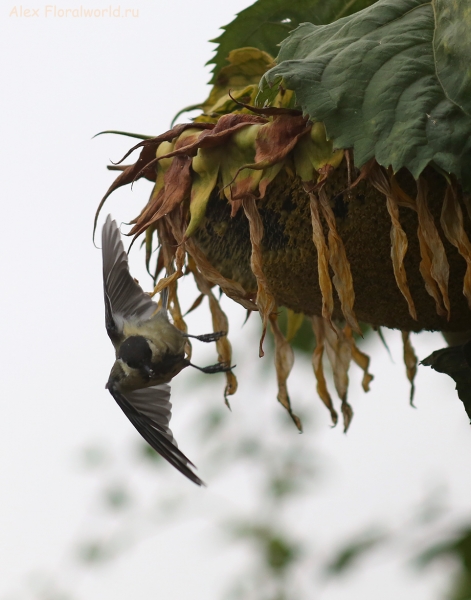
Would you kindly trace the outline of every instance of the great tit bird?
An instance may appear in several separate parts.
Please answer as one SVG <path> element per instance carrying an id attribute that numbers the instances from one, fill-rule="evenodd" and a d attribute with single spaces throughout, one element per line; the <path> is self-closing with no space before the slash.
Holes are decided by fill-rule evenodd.
<path id="1" fill-rule="evenodd" d="M 178 330 L 168 319 L 166 290 L 162 294 L 162 306 L 158 306 L 130 275 L 127 257 L 116 222 L 108 215 L 102 230 L 102 246 L 105 316 L 106 329 L 116 351 L 116 359 L 110 373 L 106 387 L 130 421 L 152 448 L 194 483 L 202 485 L 202 480 L 192 471 L 193 463 L 179 450 L 169 427 L 171 416 L 170 389 L 168 382 L 185 367 L 192 366 L 206 373 L 224 372 L 232 368 L 223 362 L 204 368 L 193 366 L 185 356 L 185 343 L 188 336 L 204 342 L 215 341 L 227 333 L 221 332 L 198 336 L 191 336 Z"/>

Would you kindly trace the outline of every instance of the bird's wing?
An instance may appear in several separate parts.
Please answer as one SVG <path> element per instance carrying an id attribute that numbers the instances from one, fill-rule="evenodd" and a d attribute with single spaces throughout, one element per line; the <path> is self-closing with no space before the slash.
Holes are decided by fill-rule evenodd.
<path id="1" fill-rule="evenodd" d="M 105 311 L 105 322 L 107 331 L 110 338 L 115 344 L 120 339 L 123 321 L 131 319 L 148 320 L 159 307 L 142 289 L 132 277 L 129 271 L 128 260 L 121 238 L 120 230 L 109 214 L 102 230 L 103 279 L 104 283 Z"/>
<path id="2" fill-rule="evenodd" d="M 469 341 L 467 344 L 454 346 L 435 351 L 421 362 L 422 365 L 429 366 L 433 369 L 439 372 L 444 373 L 451 377 L 456 382 L 456 388 L 459 397 L 462 401 L 469 418 L 471 419 L 471 344 Z"/>
<path id="3" fill-rule="evenodd" d="M 117 403 L 137 430 L 150 446 L 173 466 L 197 485 L 204 485 L 203 481 L 191 470 L 190 466 L 195 466 L 178 448 L 169 427 L 169 423 L 171 416 L 170 387 L 166 383 L 156 386 L 137 390 L 123 394 L 113 384 L 108 388 Z"/>

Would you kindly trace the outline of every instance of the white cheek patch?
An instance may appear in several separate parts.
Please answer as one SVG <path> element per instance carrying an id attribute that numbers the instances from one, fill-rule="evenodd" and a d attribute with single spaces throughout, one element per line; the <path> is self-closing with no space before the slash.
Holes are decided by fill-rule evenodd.
<path id="1" fill-rule="evenodd" d="M 119 362 L 120 366 L 122 369 L 126 377 L 128 377 L 135 374 L 136 370 L 131 367 L 121 359 L 118 359 L 117 362 Z"/>
<path id="2" fill-rule="evenodd" d="M 148 344 L 152 352 L 152 362 L 158 362 L 163 359 L 162 352 L 162 351 L 156 347 L 156 346 L 150 339 L 146 338 Z"/>

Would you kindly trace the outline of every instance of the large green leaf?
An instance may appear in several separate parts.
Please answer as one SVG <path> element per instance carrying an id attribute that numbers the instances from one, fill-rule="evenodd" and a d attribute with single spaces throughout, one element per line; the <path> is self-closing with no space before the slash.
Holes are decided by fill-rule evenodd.
<path id="1" fill-rule="evenodd" d="M 282 44 L 277 66 L 266 73 L 261 83 L 262 88 L 282 80 L 287 88 L 295 91 L 298 103 L 311 118 L 325 123 L 329 138 L 333 139 L 337 148 L 353 147 L 356 166 L 361 166 L 373 157 L 384 166 L 391 166 L 396 171 L 405 165 L 417 178 L 428 163 L 433 162 L 447 172 L 455 174 L 467 189 L 471 191 L 471 121 L 469 110 L 471 104 L 470 45 L 469 39 L 470 13 L 453 0 L 381 0 L 356 14 L 327 25 L 302 24 Z"/>
<path id="2" fill-rule="evenodd" d="M 226 65 L 226 58 L 232 50 L 248 46 L 258 48 L 275 57 L 278 53 L 280 42 L 294 29 L 301 23 L 307 21 L 317 24 L 325 24 L 360 10 L 377 0 L 259 0 L 252 5 L 239 13 L 230 24 L 221 28 L 225 31 L 217 38 L 211 41 L 218 44 L 215 55 L 207 64 L 214 64 L 212 83 L 215 82 L 219 70 Z"/>

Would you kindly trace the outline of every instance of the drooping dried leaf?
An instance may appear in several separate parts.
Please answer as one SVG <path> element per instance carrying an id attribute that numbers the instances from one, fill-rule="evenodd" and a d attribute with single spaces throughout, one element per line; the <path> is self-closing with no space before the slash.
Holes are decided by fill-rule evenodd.
<path id="1" fill-rule="evenodd" d="M 185 256 L 184 246 L 178 246 L 175 253 L 175 262 L 176 266 L 175 271 L 171 260 L 166 264 L 167 272 L 171 274 L 160 280 L 151 294 L 151 298 L 166 288 L 169 288 L 169 297 L 176 297 L 176 283 L 179 278 L 183 276 L 183 268 Z"/>
<path id="2" fill-rule="evenodd" d="M 155 228 L 148 228 L 146 232 L 145 239 L 145 261 L 147 273 L 152 277 L 154 276 L 150 272 L 150 262 L 153 250 L 153 240 Z"/>
<path id="3" fill-rule="evenodd" d="M 429 249 L 431 257 L 431 263 L 430 274 L 436 282 L 440 290 L 448 320 L 450 319 L 450 304 L 448 292 L 449 266 L 444 247 L 439 235 L 432 216 L 428 208 L 426 199 L 427 193 L 427 189 L 425 181 L 421 176 L 417 181 L 417 210 L 419 222 L 419 228 Z"/>
<path id="4" fill-rule="evenodd" d="M 223 144 L 236 132 L 250 125 L 263 124 L 268 121 L 263 118 L 255 115 L 241 114 L 228 114 L 222 116 L 215 125 L 211 125 L 211 129 L 202 132 L 196 141 L 183 146 L 166 155 L 162 158 L 170 158 L 179 154 L 191 156 L 195 156 L 199 148 L 214 148 Z"/>
<path id="5" fill-rule="evenodd" d="M 364 376 L 363 374 L 362 386 L 364 391 L 368 392 L 370 388 L 369 385 L 374 377 L 370 372 L 369 374 L 370 357 L 364 353 L 357 347 L 351 328 L 347 325 L 343 331 L 346 339 L 350 345 L 351 351 L 351 357 L 354 362 L 363 370 Z"/>
<path id="6" fill-rule="evenodd" d="M 293 349 L 280 330 L 277 320 L 277 315 L 271 313 L 269 319 L 274 338 L 275 344 L 275 364 L 278 386 L 278 392 L 277 399 L 287 411 L 300 432 L 302 432 L 302 425 L 300 419 L 292 412 L 290 400 L 287 388 L 287 380 L 294 363 L 294 354 Z"/>
<path id="7" fill-rule="evenodd" d="M 159 195 L 160 205 L 157 211 L 153 214 L 147 213 L 147 220 L 140 218 L 129 234 L 136 238 L 146 229 L 183 202 L 190 194 L 191 186 L 192 182 L 190 170 L 191 164 L 191 157 L 183 156 L 177 156 L 173 158 L 171 166 L 165 174 L 164 179 L 165 182 L 163 192 Z"/>
<path id="8" fill-rule="evenodd" d="M 302 116 L 281 115 L 276 117 L 268 123 L 260 127 L 256 140 L 256 145 L 255 164 L 250 167 L 255 168 L 262 169 L 283 161 L 290 152 L 294 149 L 300 138 L 309 133 L 311 128 L 306 118 Z"/>
<path id="9" fill-rule="evenodd" d="M 322 212 L 328 226 L 329 263 L 334 273 L 333 282 L 339 297 L 343 314 L 347 322 L 357 334 L 362 335 L 362 333 L 356 318 L 353 307 L 355 298 L 352 275 L 351 276 L 350 264 L 346 255 L 344 244 L 337 231 L 335 217 L 325 190 L 322 185 L 319 191 L 319 199 Z"/>
<path id="10" fill-rule="evenodd" d="M 353 410 L 351 406 L 348 402 L 344 401 L 341 405 L 341 409 L 343 418 L 344 428 L 344 433 L 346 433 L 349 427 L 353 417 Z"/>
<path id="11" fill-rule="evenodd" d="M 464 280 L 463 293 L 471 310 L 471 244 L 467 235 L 464 229 L 462 209 L 458 201 L 457 194 L 455 187 L 452 184 L 447 186 L 440 220 L 443 231 L 449 242 L 457 248 L 460 254 L 466 262 L 467 266 Z"/>
<path id="12" fill-rule="evenodd" d="M 403 356 L 406 369 L 407 376 L 411 384 L 410 398 L 410 402 L 411 406 L 414 406 L 413 401 L 415 390 L 414 380 L 417 372 L 417 364 L 418 360 L 410 341 L 410 332 L 402 331 L 403 349 Z"/>
<path id="13" fill-rule="evenodd" d="M 242 198 L 245 193 L 254 192 L 259 184 L 260 197 L 264 197 L 268 185 L 274 179 L 281 169 L 287 156 L 292 150 L 300 138 L 309 132 L 310 128 L 305 118 L 298 116 L 281 115 L 264 125 L 258 126 L 254 138 L 255 144 L 250 143 L 249 147 L 250 151 L 246 156 L 231 157 L 231 163 L 233 170 L 229 173 L 232 178 L 231 184 L 244 177 L 250 179 L 250 188 L 247 183 L 243 188 L 239 185 L 237 191 L 233 186 L 231 199 Z M 251 171 L 262 171 L 262 174 L 251 173 Z M 255 157 L 252 153 L 254 145 L 256 150 Z"/>
<path id="14" fill-rule="evenodd" d="M 232 348 L 228 338 L 229 326 L 228 318 L 220 306 L 219 302 L 212 292 L 210 284 L 198 270 L 195 262 L 191 261 L 190 268 L 198 287 L 202 294 L 208 297 L 212 319 L 213 332 L 225 331 L 227 335 L 216 340 L 216 346 L 218 353 L 218 361 L 228 364 L 232 364 Z M 226 385 L 224 395 L 226 405 L 230 408 L 228 397 L 236 393 L 238 385 L 236 378 L 232 371 L 225 372 L 226 378 Z"/>
<path id="15" fill-rule="evenodd" d="M 463 194 L 463 201 L 469 218 L 471 221 L 471 195 L 469 194 Z"/>
<path id="16" fill-rule="evenodd" d="M 309 193 L 310 201 L 311 220 L 313 233 L 313 241 L 317 251 L 318 259 L 318 272 L 319 282 L 322 298 L 322 317 L 331 324 L 332 322 L 332 315 L 334 307 L 332 284 L 329 271 L 329 250 L 326 243 L 322 224 L 319 212 L 319 201 L 317 197 L 314 193 Z"/>
<path id="17" fill-rule="evenodd" d="M 185 242 L 186 248 L 191 257 L 195 260 L 196 265 L 203 275 L 211 284 L 219 286 L 227 296 L 248 310 L 253 311 L 258 311 L 257 304 L 251 300 L 249 296 L 242 286 L 238 282 L 226 278 L 221 275 L 218 270 L 214 268 L 206 258 L 204 254 L 195 243 L 192 237 Z"/>
<path id="18" fill-rule="evenodd" d="M 417 233 L 421 257 L 421 261 L 419 267 L 420 272 L 424 281 L 426 290 L 428 293 L 435 301 L 436 312 L 441 316 L 446 316 L 447 314 L 442 302 L 442 297 L 436 281 L 431 274 L 433 257 L 425 238 L 423 229 L 419 226 Z"/>
<path id="19" fill-rule="evenodd" d="M 179 124 L 161 135 L 142 141 L 131 148 L 116 164 L 122 163 L 132 152 L 141 147 L 144 149 L 152 149 L 152 159 L 153 159 L 158 148 L 162 142 L 170 142 L 181 135 L 186 129 L 194 127 L 202 129 L 211 129 L 215 126 L 212 124 L 200 124 L 196 125 L 192 123 L 187 123 L 183 124 Z M 148 166 L 145 161 L 140 161 L 142 154 L 142 152 L 136 164 L 140 162 L 142 167 Z"/>
<path id="20" fill-rule="evenodd" d="M 399 206 L 409 208 L 417 212 L 416 201 L 407 194 L 398 183 L 396 178 L 394 174 L 391 169 L 388 170 L 389 182 L 391 187 L 391 191 L 392 195 L 396 200 Z"/>
<path id="21" fill-rule="evenodd" d="M 316 338 L 316 345 L 312 357 L 312 364 L 317 384 L 317 392 L 322 401 L 330 412 L 331 418 L 334 426 L 338 423 L 338 415 L 334 408 L 331 397 L 328 391 L 323 368 L 323 356 L 325 344 L 324 324 L 325 322 L 322 318 L 314 316 L 312 319 L 313 330 Z M 330 327 L 330 322 L 328 326 Z"/>
<path id="22" fill-rule="evenodd" d="M 152 168 L 156 174 L 155 183 L 153 190 L 148 202 L 137 217 L 130 222 L 138 227 L 152 218 L 152 217 L 160 208 L 165 197 L 165 176 L 168 170 L 172 166 L 173 159 L 164 159 L 153 166 Z M 163 141 L 156 150 L 156 157 L 159 158 L 165 154 L 173 150 L 175 145 L 174 141 L 169 142 Z"/>
<path id="23" fill-rule="evenodd" d="M 260 357 L 264 356 L 263 348 L 263 344 L 270 315 L 275 311 L 276 307 L 274 298 L 269 289 L 267 280 L 263 270 L 262 261 L 262 250 L 261 246 L 263 235 L 263 225 L 254 197 L 245 197 L 242 203 L 244 211 L 249 223 L 250 240 L 252 248 L 251 259 L 251 268 L 253 273 L 256 278 L 258 287 L 256 302 L 262 319 L 263 329 L 259 349 L 259 353 Z"/>
<path id="24" fill-rule="evenodd" d="M 408 246 L 408 242 L 406 234 L 402 228 L 399 219 L 399 211 L 397 199 L 390 186 L 389 182 L 381 168 L 375 163 L 371 162 L 367 176 L 370 183 L 378 190 L 385 195 L 387 209 L 391 219 L 391 255 L 394 273 L 397 285 L 408 305 L 409 313 L 414 320 L 417 320 L 417 314 L 407 281 L 407 277 L 404 265 L 404 259 Z"/>
<path id="25" fill-rule="evenodd" d="M 158 277 L 163 269 L 164 267 L 164 255 L 161 245 L 160 247 L 155 268 L 154 273 L 152 276 L 153 282 L 155 287 Z"/>
<path id="26" fill-rule="evenodd" d="M 184 316 L 188 315 L 189 314 L 199 307 L 203 300 L 205 295 L 202 292 L 196 299 L 191 306 L 186 312 Z"/>
<path id="27" fill-rule="evenodd" d="M 93 238 L 94 238 L 99 215 L 103 206 L 108 198 L 115 190 L 136 180 L 138 173 L 142 172 L 141 177 L 146 177 L 155 176 L 155 170 L 152 168 L 152 175 L 147 168 L 145 170 L 145 165 L 151 161 L 155 155 L 155 148 L 149 145 L 143 148 L 139 157 L 136 163 L 127 167 L 114 181 L 105 194 L 99 204 L 95 214 L 93 230 Z"/>
<path id="28" fill-rule="evenodd" d="M 188 333 L 188 328 L 182 314 L 177 292 L 178 284 L 176 281 L 169 285 L 169 311 L 172 317 L 175 327 L 184 333 Z M 191 360 L 192 356 L 192 346 L 191 341 L 188 337 L 185 342 L 185 353 L 188 360 Z"/>
<path id="29" fill-rule="evenodd" d="M 343 331 L 334 324 L 334 328 L 328 327 L 324 327 L 325 341 L 325 346 L 328 358 L 332 368 L 335 388 L 342 402 L 341 407 L 343 418 L 345 434 L 348 429 L 353 416 L 353 410 L 347 401 L 348 386 L 349 384 L 348 372 L 352 356 L 351 346 Z"/>
<path id="30" fill-rule="evenodd" d="M 349 383 L 348 372 L 350 365 L 352 354 L 350 345 L 343 331 L 334 324 L 334 329 L 329 327 L 325 329 L 325 345 L 328 359 L 332 367 L 335 388 L 339 397 L 342 401 L 346 401 Z"/>
<path id="31" fill-rule="evenodd" d="M 394 362 L 392 356 L 390 349 L 386 341 L 382 330 L 381 327 L 377 326 L 379 327 L 375 328 L 382 343 L 388 353 L 390 358 L 392 362 Z"/>

